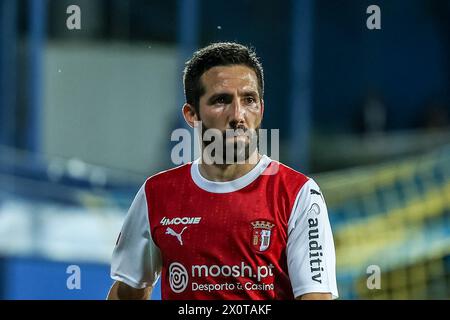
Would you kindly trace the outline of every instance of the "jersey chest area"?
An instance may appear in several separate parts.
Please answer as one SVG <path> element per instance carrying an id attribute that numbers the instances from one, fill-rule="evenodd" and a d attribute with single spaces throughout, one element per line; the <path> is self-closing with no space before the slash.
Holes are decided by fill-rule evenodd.
<path id="1" fill-rule="evenodd" d="M 205 194 L 207 195 L 185 197 L 182 201 L 175 201 L 154 206 L 154 212 L 151 212 L 151 221 L 152 235 L 163 256 L 168 260 L 187 260 L 199 263 L 234 263 L 247 259 L 258 260 L 267 256 L 279 256 L 285 248 L 286 242 L 286 222 L 281 218 L 284 214 L 275 201 L 268 201 L 264 195 L 246 194 L 231 195 L 227 194 Z"/>

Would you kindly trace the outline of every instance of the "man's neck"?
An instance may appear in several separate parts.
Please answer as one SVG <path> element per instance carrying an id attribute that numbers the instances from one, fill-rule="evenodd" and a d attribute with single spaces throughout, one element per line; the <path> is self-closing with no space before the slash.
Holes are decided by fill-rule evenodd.
<path id="1" fill-rule="evenodd" d="M 206 164 L 203 160 L 199 165 L 199 170 L 201 175 L 206 179 L 211 181 L 222 182 L 231 181 L 239 178 L 243 176 L 252 170 L 259 162 L 262 156 L 258 152 L 256 156 L 257 161 L 256 162 L 240 164 Z M 255 157 L 250 157 L 251 159 Z"/>

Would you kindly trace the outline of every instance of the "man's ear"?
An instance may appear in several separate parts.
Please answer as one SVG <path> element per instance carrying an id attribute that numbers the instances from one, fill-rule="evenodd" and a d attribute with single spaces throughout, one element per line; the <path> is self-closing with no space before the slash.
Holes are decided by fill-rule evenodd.
<path id="1" fill-rule="evenodd" d="M 264 101 L 265 100 L 261 99 L 261 116 L 263 116 L 264 112 Z"/>
<path id="2" fill-rule="evenodd" d="M 192 128 L 194 128 L 194 123 L 195 121 L 199 121 L 198 116 L 195 110 L 194 106 L 190 105 L 192 104 L 185 103 L 182 108 L 182 110 L 183 116 L 188 125 Z"/>

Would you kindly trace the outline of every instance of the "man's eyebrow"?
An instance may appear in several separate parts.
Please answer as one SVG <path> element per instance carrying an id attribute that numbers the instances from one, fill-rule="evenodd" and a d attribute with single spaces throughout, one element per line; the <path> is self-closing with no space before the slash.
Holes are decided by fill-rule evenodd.
<path id="1" fill-rule="evenodd" d="M 217 98 L 222 97 L 224 98 L 232 96 L 232 94 L 224 92 L 214 93 L 211 97 L 209 97 L 207 101 L 210 103 L 217 99 Z"/>
<path id="2" fill-rule="evenodd" d="M 241 95 L 246 96 L 258 96 L 258 92 L 255 90 L 246 90 L 242 92 Z"/>
<path id="3" fill-rule="evenodd" d="M 217 98 L 228 98 L 232 96 L 232 94 L 227 92 L 219 92 L 212 95 L 212 96 L 207 99 L 207 103 L 214 103 Z M 249 96 L 258 97 L 259 94 L 258 91 L 254 90 L 245 90 L 240 93 L 241 96 Z"/>

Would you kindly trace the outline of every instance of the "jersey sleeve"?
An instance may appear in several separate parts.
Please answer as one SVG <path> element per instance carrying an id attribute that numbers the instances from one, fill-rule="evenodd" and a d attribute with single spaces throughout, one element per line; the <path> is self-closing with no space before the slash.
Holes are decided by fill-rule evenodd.
<path id="1" fill-rule="evenodd" d="M 111 278 L 115 280 L 123 282 L 135 288 L 143 288 L 155 285 L 158 279 L 162 265 L 160 251 L 153 241 L 148 216 L 148 210 L 144 184 L 138 192 L 133 201 L 129 209 L 124 222 L 115 247 L 113 251 L 111 266 Z"/>
<path id="2" fill-rule="evenodd" d="M 307 293 L 317 292 L 320 293 L 331 293 L 334 299 L 338 298 L 338 293 L 336 279 L 335 254 L 335 250 L 332 232 L 328 216 L 327 207 L 319 187 L 313 179 L 309 179 L 301 189 L 296 198 L 288 224 L 287 258 L 289 275 L 293 291 L 295 298 Z"/>

